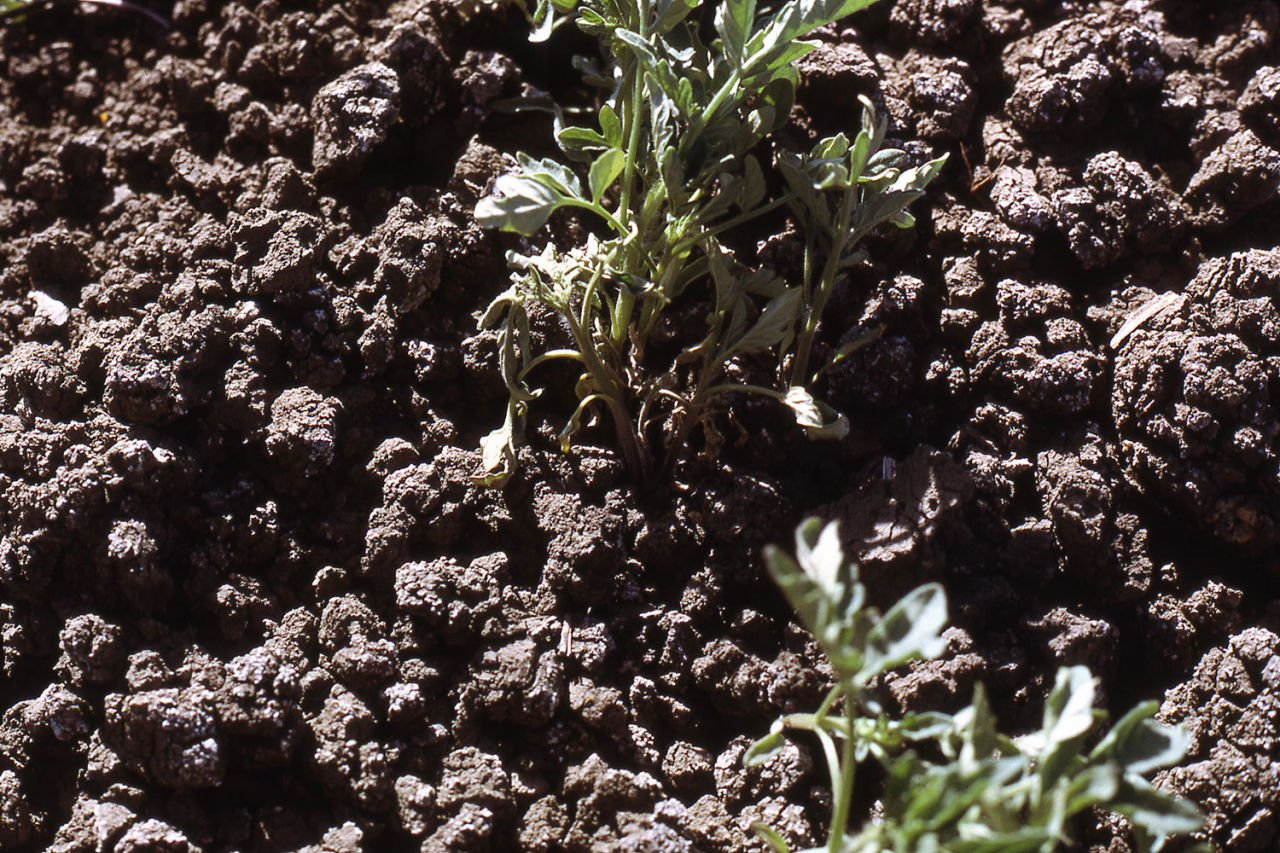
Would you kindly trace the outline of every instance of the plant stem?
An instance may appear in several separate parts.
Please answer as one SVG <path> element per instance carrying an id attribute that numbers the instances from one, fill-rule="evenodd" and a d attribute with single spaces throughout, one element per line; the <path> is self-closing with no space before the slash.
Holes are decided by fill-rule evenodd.
<path id="1" fill-rule="evenodd" d="M 804 387 L 808 384 L 808 365 L 815 336 L 824 310 L 838 276 L 845 250 L 849 243 L 851 222 L 854 204 L 858 191 L 856 184 L 847 189 L 842 199 L 841 207 L 832 240 L 832 244 L 817 287 L 812 296 L 812 303 L 807 305 L 798 342 L 796 359 L 792 367 L 791 385 Z"/>
<path id="2" fill-rule="evenodd" d="M 628 113 L 630 124 L 624 168 L 624 173 L 618 213 L 623 223 L 631 222 L 631 207 L 642 126 L 641 116 L 644 105 L 644 81 L 639 64 L 639 60 L 633 58 L 630 102 Z M 640 19 L 638 23 L 638 34 L 642 37 L 647 36 L 649 12 L 649 2 L 640 3 Z"/>
<path id="3" fill-rule="evenodd" d="M 614 422 L 615 432 L 629 468 L 641 485 L 648 480 L 650 464 L 632 423 L 626 402 L 625 387 L 618 373 L 603 361 L 596 347 L 590 324 L 591 307 L 604 270 L 602 265 L 596 270 L 584 291 L 580 317 L 575 317 L 573 310 L 565 313 L 584 368 L 590 377 L 596 391 L 604 400 Z"/>
<path id="4" fill-rule="evenodd" d="M 844 714 L 845 730 L 841 753 L 841 767 L 840 786 L 838 791 L 833 791 L 833 812 L 830 833 L 827 847 L 828 853 L 840 853 L 848 826 L 856 777 L 856 747 L 854 734 L 854 706 L 853 691 L 846 688 L 844 698 Z"/>

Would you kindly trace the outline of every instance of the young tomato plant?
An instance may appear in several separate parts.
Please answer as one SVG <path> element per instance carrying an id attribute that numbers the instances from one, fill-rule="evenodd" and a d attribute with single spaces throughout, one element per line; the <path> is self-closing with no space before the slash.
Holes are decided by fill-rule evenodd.
<path id="1" fill-rule="evenodd" d="M 766 566 L 831 665 L 837 681 L 816 712 L 785 715 L 744 756 L 748 767 L 768 762 L 789 732 L 806 731 L 819 740 L 830 774 L 833 807 L 827 843 L 804 853 L 1047 853 L 1068 842 L 1071 817 L 1096 806 L 1127 816 L 1141 849 L 1159 849 L 1170 835 L 1198 830 L 1202 817 L 1191 803 L 1161 792 L 1142 777 L 1181 760 L 1189 744 L 1185 732 L 1153 721 L 1158 703 L 1141 703 L 1100 738 L 1094 737 L 1106 715 L 1094 709 L 1097 682 L 1085 666 L 1062 668 L 1046 701 L 1041 729 L 1014 739 L 1000 734 L 980 684 L 970 706 L 953 715 L 934 713 L 889 716 L 867 687 L 873 677 L 910 660 L 937 657 L 943 650 L 947 613 L 944 592 L 934 583 L 910 593 L 884 614 L 864 607 L 865 593 L 855 566 L 844 558 L 836 528 L 812 519 L 796 531 L 796 559 L 776 547 L 766 551 Z M 851 815 L 857 766 L 871 757 L 885 768 L 881 815 L 853 829 Z M 756 832 L 778 853 L 790 850 L 783 837 L 765 825 L 756 825 Z M 929 744 L 936 760 L 922 757 L 915 744 Z"/>
<path id="2" fill-rule="evenodd" d="M 787 123 L 798 82 L 795 61 L 816 46 L 804 39 L 813 31 L 872 4 L 877 0 L 724 0 L 714 5 L 714 35 L 707 39 L 696 21 L 704 0 L 541 0 L 530 14 L 539 40 L 568 21 L 599 40 L 607 68 L 584 62 L 588 81 L 606 89 L 591 127 L 566 126 L 558 115 L 556 141 L 569 163 L 520 155 L 516 169 L 500 177 L 475 212 L 480 224 L 529 236 L 541 231 L 556 210 L 577 209 L 597 228 L 581 244 L 563 251 L 548 241 L 539 253 L 510 255 L 512 286 L 492 303 L 481 323 L 500 330 L 500 368 L 511 394 L 504 424 L 483 440 L 484 482 L 500 486 L 512 473 L 529 406 L 539 396 L 531 375 L 546 362 L 567 361 L 578 366 L 577 407 L 559 435 L 564 449 L 593 414 L 606 413 L 630 468 L 640 481 L 667 472 L 699 426 L 714 439 L 710 416 L 717 401 L 735 392 L 765 395 L 791 408 L 799 424 L 815 437 L 841 435 L 847 422 L 812 395 L 814 341 L 828 297 L 850 266 L 860 260 L 856 245 L 882 222 L 910 227 L 908 208 L 937 174 L 945 158 L 910 168 L 902 151 L 882 150 L 886 126 L 864 98 L 861 131 L 851 140 L 842 135 L 823 140 L 810 152 L 779 154 L 774 165 L 784 178 L 785 189 L 773 193 L 756 150 L 763 139 Z M 721 241 L 726 232 L 755 218 L 787 207 L 803 230 L 806 258 L 800 282 L 791 282 L 741 259 Z M 705 307 L 704 319 L 673 356 L 654 352 L 654 334 L 682 303 Z M 561 349 L 538 350 L 530 330 L 530 309 L 536 304 L 558 316 L 570 343 Z M 764 359 L 777 382 L 748 383 L 726 379 L 729 364 Z"/>

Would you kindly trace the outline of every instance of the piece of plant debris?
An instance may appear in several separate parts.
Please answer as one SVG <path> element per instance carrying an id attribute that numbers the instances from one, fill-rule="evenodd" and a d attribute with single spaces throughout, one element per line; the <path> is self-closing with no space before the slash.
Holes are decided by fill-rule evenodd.
<path id="1" fill-rule="evenodd" d="M 587 82 L 604 90 L 594 127 L 566 126 L 562 110 L 556 113 L 556 141 L 571 164 L 519 155 L 517 169 L 500 177 L 475 212 L 480 224 L 529 236 L 541 230 L 556 211 L 575 208 L 600 227 L 578 246 L 563 251 L 548 240 L 540 252 L 510 254 L 514 283 L 483 314 L 482 328 L 500 328 L 500 368 L 511 394 L 504 424 L 483 440 L 483 483 L 500 486 L 512 474 L 530 403 L 540 394 L 529 382 L 537 367 L 553 361 L 574 362 L 581 371 L 576 387 L 578 406 L 559 435 L 564 449 L 593 414 L 607 411 L 630 469 L 641 482 L 668 473 L 694 431 L 701 426 L 712 448 L 718 442 L 711 416 L 717 402 L 734 393 L 760 394 L 788 406 L 811 437 L 840 437 L 848 422 L 812 394 L 814 343 L 829 296 L 848 269 L 863 258 L 856 246 L 883 222 L 909 228 L 915 220 L 905 210 L 937 175 L 946 157 L 913 167 L 902 150 L 884 149 L 886 126 L 864 98 L 861 130 L 852 141 L 842 134 L 821 141 L 808 153 L 779 153 L 774 160 L 784 189 L 775 193 L 755 152 L 761 141 L 788 122 L 798 81 L 795 60 L 817 47 L 803 38 L 877 0 L 792 0 L 780 3 L 728 0 L 714 4 L 714 36 L 697 25 L 703 0 L 541 0 L 530 15 L 538 41 L 569 20 L 600 42 L 605 64 L 579 60 Z M 785 207 L 796 218 L 804 243 L 803 275 L 797 283 L 743 261 L 720 240 L 728 230 Z M 705 318 L 674 355 L 654 352 L 653 337 L 677 305 L 695 305 Z M 558 316 L 571 343 L 563 348 L 538 351 L 530 327 L 530 308 L 536 303 Z M 758 368 L 766 361 L 763 383 L 726 378 L 729 365 Z"/>
<path id="2" fill-rule="evenodd" d="M 1137 705 L 1098 740 L 1106 715 L 1095 708 L 1097 681 L 1085 666 L 1060 668 L 1045 705 L 1041 730 L 1014 738 L 1001 735 L 980 684 L 970 706 L 953 715 L 932 712 L 889 717 L 868 686 L 873 677 L 908 661 L 938 657 L 945 650 L 942 635 L 948 621 L 945 593 L 937 583 L 918 587 L 883 614 L 864 606 L 865 594 L 856 566 L 845 559 L 836 527 L 810 518 L 796 532 L 796 558 L 773 546 L 765 551 L 766 566 L 831 665 L 837 681 L 815 713 L 786 714 L 744 756 L 747 766 L 762 764 L 783 746 L 787 732 L 807 731 L 819 740 L 830 774 L 833 806 L 828 841 L 807 853 L 1047 853 L 1068 842 L 1072 817 L 1096 806 L 1128 817 L 1140 849 L 1158 850 L 1169 836 L 1196 831 L 1203 820 L 1193 804 L 1159 791 L 1143 777 L 1183 759 L 1190 741 L 1185 731 L 1153 721 L 1158 702 Z M 878 815 L 849 830 L 857 766 L 869 758 L 879 761 L 886 774 Z M 765 825 L 756 825 L 757 833 L 778 853 L 790 850 L 783 837 Z"/>

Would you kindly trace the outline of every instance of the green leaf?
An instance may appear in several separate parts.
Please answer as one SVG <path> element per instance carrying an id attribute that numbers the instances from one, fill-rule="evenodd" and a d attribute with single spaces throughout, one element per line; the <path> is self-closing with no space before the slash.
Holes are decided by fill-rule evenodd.
<path id="1" fill-rule="evenodd" d="M 797 528 L 795 560 L 783 550 L 770 545 L 765 552 L 765 563 L 770 574 L 837 671 L 851 676 L 861 665 L 862 651 L 856 637 L 860 629 L 856 620 L 865 598 L 865 588 L 858 582 L 856 567 L 845 560 L 836 525 L 825 525 L 818 519 L 809 519 Z"/>
<path id="2" fill-rule="evenodd" d="M 783 401 L 792 411 L 798 425 L 804 428 L 806 436 L 811 439 L 840 440 L 847 436 L 849 431 L 849 423 L 847 418 L 825 403 L 816 399 L 808 390 L 800 386 L 794 386 L 788 389 Z"/>
<path id="3" fill-rule="evenodd" d="M 975 686 L 972 702 L 969 707 L 954 716 L 956 728 L 962 735 L 962 743 L 959 755 L 962 769 L 972 769 L 990 758 L 996 752 L 999 742 L 996 720 L 983 684 L 979 683 Z"/>
<path id="4" fill-rule="evenodd" d="M 1017 739 L 1018 747 L 1038 763 L 1037 770 L 1042 789 L 1047 790 L 1053 787 L 1061 777 L 1083 761 L 1080 754 L 1084 737 L 1096 723 L 1100 713 L 1094 710 L 1097 682 L 1086 666 L 1060 668 L 1056 676 L 1055 685 L 1046 701 L 1041 731 Z"/>
<path id="5" fill-rule="evenodd" d="M 623 148 L 623 134 L 621 122 L 614 108 L 608 104 L 604 104 L 599 111 L 599 119 L 603 137 L 608 147 L 617 148 Z"/>
<path id="6" fill-rule="evenodd" d="M 777 9 L 765 25 L 756 31 L 747 47 L 749 62 L 745 66 L 752 71 L 768 66 L 794 43 L 818 29 L 874 4 L 878 0 L 791 0 Z"/>
<path id="7" fill-rule="evenodd" d="M 916 167 L 909 168 L 902 171 L 890 186 L 887 192 L 894 193 L 906 192 L 921 193 L 937 177 L 947 160 L 949 155 L 943 156 Z"/>
<path id="8" fill-rule="evenodd" d="M 754 767 L 766 763 L 784 747 L 786 740 L 780 720 L 775 722 L 769 734 L 753 743 L 744 754 L 743 761 L 745 767 Z"/>
<path id="9" fill-rule="evenodd" d="M 757 158 L 749 154 L 743 161 L 743 183 L 739 204 L 742 210 L 751 211 L 761 204 L 767 193 L 766 180 L 761 166 Z"/>
<path id="10" fill-rule="evenodd" d="M 778 346 L 790 335 L 794 333 L 794 327 L 800 311 L 802 295 L 801 290 L 793 287 L 785 290 L 768 302 L 754 326 L 736 342 L 731 344 L 725 357 L 740 354 L 750 354 L 767 350 Z"/>
<path id="11" fill-rule="evenodd" d="M 589 172 L 589 184 L 593 201 L 598 204 L 602 196 L 623 172 L 625 164 L 625 153 L 617 148 L 606 151 L 600 155 L 591 166 Z"/>
<path id="12" fill-rule="evenodd" d="M 536 181 L 567 197 L 582 198 L 582 191 L 580 181 L 572 169 L 550 158 L 536 160 L 524 154 L 517 154 L 520 169 L 516 174 Z"/>
<path id="13" fill-rule="evenodd" d="M 473 478 L 478 485 L 499 488 L 507 482 L 517 468 L 517 442 L 523 430 L 523 404 L 513 401 L 509 406 L 502 426 L 494 430 L 481 439 L 481 460 L 482 472 Z"/>
<path id="14" fill-rule="evenodd" d="M 1119 763 L 1126 772 L 1140 775 L 1176 764 L 1185 756 L 1190 745 L 1190 736 L 1179 727 L 1166 726 L 1152 720 L 1160 705 L 1153 700 L 1138 705 L 1117 722 L 1090 754 L 1091 759 L 1109 758 Z"/>
<path id="15" fill-rule="evenodd" d="M 770 848 L 775 853 L 790 853 L 788 845 L 781 835 L 765 824 L 761 822 L 752 822 L 751 828 Z"/>
<path id="16" fill-rule="evenodd" d="M 571 126 L 562 129 L 557 135 L 557 139 L 562 149 L 569 151 L 577 151 L 607 148 L 611 145 L 604 135 L 588 128 Z"/>
<path id="17" fill-rule="evenodd" d="M 1066 802 L 1065 815 L 1070 817 L 1091 806 L 1102 805 L 1111 802 L 1119 790 L 1121 775 L 1115 765 L 1105 764 L 1088 768 L 1072 778 L 1066 789 Z"/>
<path id="18" fill-rule="evenodd" d="M 757 97 L 756 101 L 760 108 L 768 107 L 773 119 L 759 128 L 758 132 L 763 135 L 775 132 L 788 124 L 795 101 L 796 90 L 799 82 L 799 74 L 794 67 L 790 66 L 770 74 L 771 78 Z"/>
<path id="19" fill-rule="evenodd" d="M 571 169 L 551 159 L 535 160 L 521 153 L 518 157 L 519 168 L 498 178 L 495 182 L 493 193 L 480 201 L 475 209 L 475 216 L 481 227 L 496 228 L 529 236 L 541 228 L 555 210 L 567 206 L 583 206 L 581 183 Z"/>
<path id="20" fill-rule="evenodd" d="M 1194 804 L 1184 799 L 1166 794 L 1143 780 L 1130 776 L 1123 781 L 1115 801 L 1107 805 L 1111 810 L 1126 817 L 1138 827 L 1156 836 L 1168 836 L 1196 832 L 1203 824 L 1203 816 Z"/>
<path id="21" fill-rule="evenodd" d="M 952 843 L 946 848 L 949 853 L 1039 853 L 1057 840 L 1051 832 L 1042 828 L 1031 827 L 1010 832 L 1002 832 L 990 837 L 975 839 L 963 839 Z"/>
<path id="22" fill-rule="evenodd" d="M 747 42 L 752 33 L 756 11 L 756 0 L 722 0 L 717 7 L 715 17 L 715 27 L 722 40 L 723 51 L 726 57 L 734 67 L 740 66 L 745 57 L 744 53 Z"/>
<path id="23" fill-rule="evenodd" d="M 1095 722 L 1093 706 L 1095 699 L 1097 682 L 1086 666 L 1073 666 L 1059 669 L 1056 675 L 1055 684 L 1046 702 L 1042 726 L 1047 746 L 1073 739 L 1088 732 Z"/>
<path id="24" fill-rule="evenodd" d="M 656 20 L 652 28 L 655 33 L 664 34 L 669 32 L 687 18 L 689 14 L 701 4 L 702 0 L 659 0 L 656 9 Z"/>
<path id="25" fill-rule="evenodd" d="M 495 182 L 494 194 L 481 199 L 475 210 L 475 218 L 482 227 L 495 228 L 528 236 L 536 232 L 544 225 L 555 210 L 567 204 L 567 199 L 548 186 L 528 176 L 514 174 L 501 177 Z"/>
<path id="26" fill-rule="evenodd" d="M 867 637 L 867 652 L 863 669 L 859 676 L 864 682 L 879 673 L 914 659 L 931 659 L 941 655 L 946 645 L 941 635 L 948 622 L 946 594 L 939 584 L 927 584 L 914 590 L 893 606 L 871 630 Z"/>
<path id="27" fill-rule="evenodd" d="M 901 719 L 892 725 L 906 739 L 914 741 L 934 740 L 944 735 L 954 727 L 954 718 L 950 715 L 938 712 L 906 712 Z"/>

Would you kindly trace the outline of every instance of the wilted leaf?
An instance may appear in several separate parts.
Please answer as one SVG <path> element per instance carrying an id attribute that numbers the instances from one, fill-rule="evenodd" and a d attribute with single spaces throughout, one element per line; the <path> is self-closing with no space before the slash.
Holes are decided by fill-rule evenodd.
<path id="1" fill-rule="evenodd" d="M 849 431 L 849 424 L 846 417 L 815 398 L 808 390 L 800 386 L 789 387 L 783 401 L 792 411 L 798 425 L 804 428 L 806 436 L 813 439 L 840 440 L 847 436 Z"/>
<path id="2" fill-rule="evenodd" d="M 516 450 L 517 430 L 517 421 L 521 419 L 518 410 L 518 404 L 512 404 L 509 408 L 502 426 L 492 431 L 481 439 L 482 472 L 474 478 L 478 485 L 497 487 L 504 485 L 517 468 Z"/>

